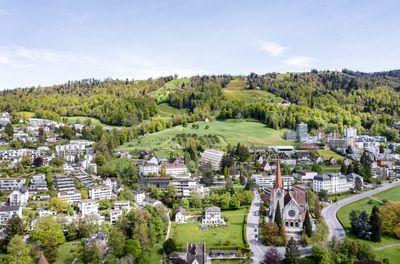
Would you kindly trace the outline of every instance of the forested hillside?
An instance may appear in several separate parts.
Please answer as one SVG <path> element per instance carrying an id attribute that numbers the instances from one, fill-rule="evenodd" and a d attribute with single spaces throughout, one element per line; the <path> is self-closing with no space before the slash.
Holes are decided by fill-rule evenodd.
<path id="1" fill-rule="evenodd" d="M 373 134 L 387 135 L 390 141 L 399 137 L 398 131 L 390 128 L 394 121 L 399 120 L 400 106 L 400 71 L 392 71 L 376 73 L 364 73 L 347 70 L 340 72 L 318 72 L 314 70 L 308 73 L 267 74 L 259 75 L 253 73 L 248 76 L 231 76 L 227 75 L 211 76 L 198 76 L 180 79 L 174 76 L 138 81 L 109 79 L 102 81 L 91 79 L 77 81 L 45 88 L 38 87 L 1 91 L 0 110 L 14 112 L 27 111 L 35 113 L 35 116 L 59 120 L 64 116 L 85 116 L 97 118 L 105 124 L 132 127 L 140 126 L 139 134 L 161 130 L 167 127 L 212 117 L 216 117 L 221 120 L 233 118 L 250 118 L 258 120 L 273 128 L 293 128 L 298 121 L 308 122 L 310 129 L 341 132 L 345 126 L 354 126 L 368 130 Z M 187 113 L 180 115 L 171 114 L 170 118 L 158 119 L 158 108 L 161 103 L 180 109 L 186 109 Z M 235 85 L 230 88 L 228 84 L 234 79 Z M 264 100 L 257 100 L 256 96 L 263 96 Z M 231 89 L 229 93 L 224 93 L 224 89 Z M 253 96 L 255 101 L 250 100 Z M 287 102 L 282 104 L 283 99 Z"/>

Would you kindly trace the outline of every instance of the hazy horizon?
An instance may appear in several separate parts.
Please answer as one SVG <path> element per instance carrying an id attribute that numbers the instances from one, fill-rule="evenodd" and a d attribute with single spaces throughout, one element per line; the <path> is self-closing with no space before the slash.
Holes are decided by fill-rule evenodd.
<path id="1" fill-rule="evenodd" d="M 105 1 L 0 1 L 0 51 L 0 90 L 20 87 L 45 86 L 89 78 L 104 79 L 109 77 L 115 79 L 146 79 L 169 75 L 190 76 L 200 74 L 219 74 L 246 75 L 251 72 L 261 73 L 274 72 L 301 72 L 313 69 L 339 71 L 344 68 L 366 72 L 400 69 L 400 18 L 397 14 L 400 4 L 396 1 L 364 1 L 359 4 L 349 0 L 331 1 L 293 1 L 277 2 L 253 1 L 249 3 L 223 0 L 215 1 L 123 1 L 116 3 Z"/>

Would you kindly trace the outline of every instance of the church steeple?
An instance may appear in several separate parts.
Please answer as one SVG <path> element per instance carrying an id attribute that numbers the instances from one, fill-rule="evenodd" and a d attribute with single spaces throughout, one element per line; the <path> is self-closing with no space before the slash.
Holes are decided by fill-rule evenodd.
<path id="1" fill-rule="evenodd" d="M 276 176 L 274 184 L 274 189 L 283 189 L 283 185 L 281 175 L 280 163 L 279 156 L 277 157 L 276 170 Z"/>

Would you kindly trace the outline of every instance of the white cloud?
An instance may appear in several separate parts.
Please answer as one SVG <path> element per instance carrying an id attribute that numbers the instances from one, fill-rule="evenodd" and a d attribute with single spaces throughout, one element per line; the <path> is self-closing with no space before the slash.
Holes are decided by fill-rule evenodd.
<path id="1" fill-rule="evenodd" d="M 310 67 L 315 60 L 314 58 L 303 56 L 295 56 L 293 57 L 289 57 L 288 59 L 284 60 L 284 63 L 288 65 L 293 66 L 300 68 L 305 68 Z"/>
<path id="2" fill-rule="evenodd" d="M 291 48 L 282 45 L 276 42 L 271 41 L 265 42 L 259 41 L 258 44 L 261 50 L 262 50 L 272 56 L 278 56 L 283 54 L 288 50 Z"/>
<path id="3" fill-rule="evenodd" d="M 35 85 L 50 85 L 60 83 L 70 80 L 77 80 L 85 78 L 96 78 L 101 79 L 109 77 L 116 78 L 125 78 L 146 79 L 150 77 L 156 77 L 177 74 L 180 76 L 190 76 L 200 74 L 208 74 L 207 70 L 181 62 L 177 62 L 172 55 L 167 56 L 159 56 L 142 52 L 138 50 L 121 50 L 110 52 L 105 52 L 99 56 L 94 53 L 88 52 L 84 53 L 42 48 L 31 48 L 19 46 L 0 46 L 0 90 L 8 88 L 19 87 L 23 87 Z"/>
<path id="4" fill-rule="evenodd" d="M 17 65 L 21 63 L 25 63 L 30 62 L 30 63 L 49 62 L 72 61 L 76 61 L 83 58 L 75 54 L 67 52 L 48 49 L 27 48 L 18 46 L 0 46 L 0 63 L 5 64 L 10 64 Z"/>

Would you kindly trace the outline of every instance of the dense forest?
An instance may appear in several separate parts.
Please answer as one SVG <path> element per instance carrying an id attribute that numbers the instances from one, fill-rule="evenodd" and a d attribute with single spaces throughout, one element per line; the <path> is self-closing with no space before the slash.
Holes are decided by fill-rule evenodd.
<path id="1" fill-rule="evenodd" d="M 38 117 L 61 120 L 63 116 L 85 116 L 97 118 L 104 124 L 134 127 L 137 134 L 159 131 L 165 128 L 213 117 L 220 119 L 241 118 L 249 118 L 256 119 L 275 129 L 286 128 L 293 128 L 299 121 L 308 122 L 310 129 L 341 132 L 346 126 L 357 126 L 361 131 L 367 130 L 372 134 L 384 134 L 391 140 L 399 139 L 398 131 L 391 128 L 392 124 L 399 119 L 400 107 L 400 70 L 374 73 L 355 72 L 346 69 L 341 72 L 323 71 L 319 72 L 315 70 L 303 73 L 289 73 L 283 74 L 271 73 L 260 75 L 253 73 L 247 76 L 214 75 L 206 76 L 195 76 L 178 80 L 177 75 L 145 80 L 119 80 L 107 79 L 102 81 L 89 79 L 48 87 L 37 87 L 13 89 L 0 92 L 0 111 L 18 112 L 23 111 L 33 112 Z M 239 96 L 233 100 L 224 97 L 224 91 L 231 81 L 239 78 L 245 82 L 241 90 L 257 90 L 269 92 L 284 99 L 286 104 L 258 101 L 245 101 Z M 175 114 L 167 118 L 158 118 L 160 103 L 167 104 L 176 109 L 186 109 L 186 114 Z"/>

